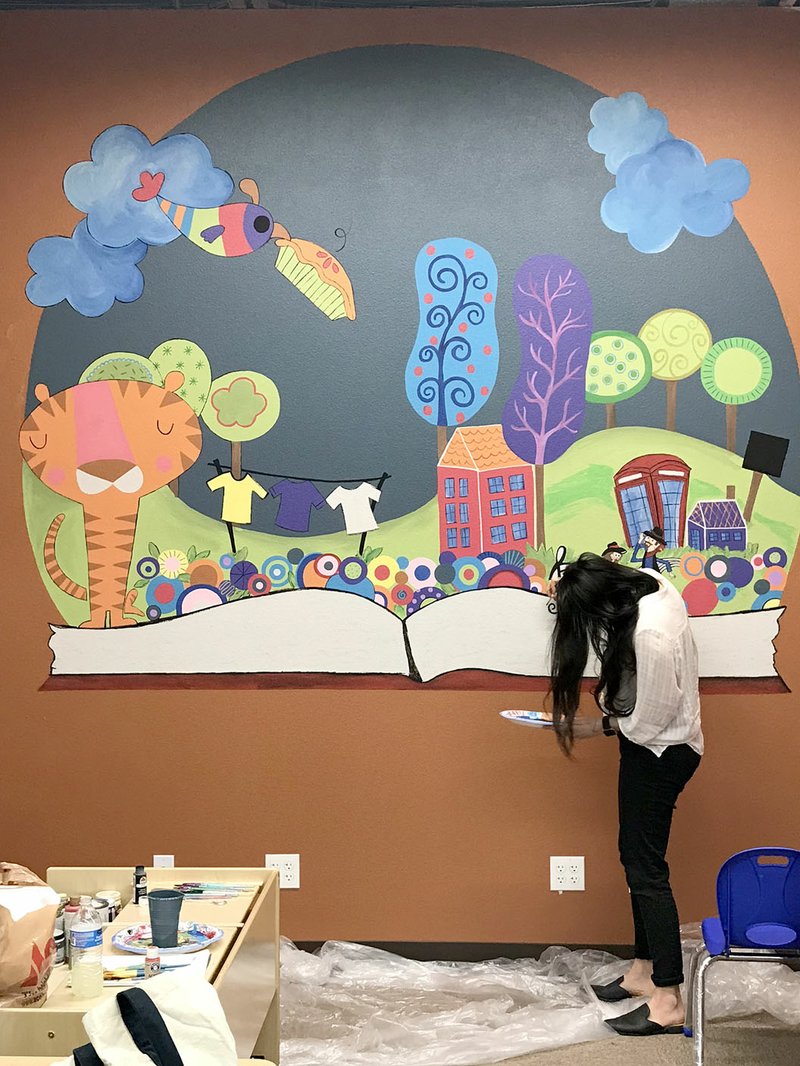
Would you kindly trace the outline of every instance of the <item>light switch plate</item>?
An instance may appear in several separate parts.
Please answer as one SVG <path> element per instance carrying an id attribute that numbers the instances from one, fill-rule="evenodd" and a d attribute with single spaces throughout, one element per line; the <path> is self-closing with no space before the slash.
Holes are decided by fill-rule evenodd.
<path id="1" fill-rule="evenodd" d="M 174 855 L 153 855 L 153 868 L 174 868 L 175 864 L 175 859 Z"/>

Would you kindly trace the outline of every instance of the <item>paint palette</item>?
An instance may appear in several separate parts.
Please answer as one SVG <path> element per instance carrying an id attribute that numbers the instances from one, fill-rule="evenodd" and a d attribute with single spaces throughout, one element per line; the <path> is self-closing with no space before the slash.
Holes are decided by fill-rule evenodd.
<path id="1" fill-rule="evenodd" d="M 500 712 L 500 716 L 508 720 L 522 725 L 531 726 L 539 728 L 553 728 L 553 724 L 552 717 L 546 713 L 541 711 L 525 710 L 505 710 Z"/>
<path id="2" fill-rule="evenodd" d="M 223 930 L 215 926 L 196 922 L 180 922 L 178 933 L 178 943 L 176 947 L 159 948 L 160 954 L 182 954 L 201 950 L 208 947 L 222 938 Z M 112 938 L 112 945 L 120 950 L 144 955 L 152 944 L 152 936 L 150 924 L 140 924 L 120 930 Z"/>

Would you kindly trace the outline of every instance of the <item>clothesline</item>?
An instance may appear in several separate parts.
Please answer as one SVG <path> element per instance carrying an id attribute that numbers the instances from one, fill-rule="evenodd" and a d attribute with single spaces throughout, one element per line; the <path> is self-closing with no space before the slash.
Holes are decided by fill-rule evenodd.
<path id="1" fill-rule="evenodd" d="M 385 481 L 390 478 L 391 474 L 385 473 L 375 476 L 359 478 L 349 478 L 327 479 L 266 472 L 243 467 L 241 473 L 265 477 L 272 477 L 300 481 L 306 481 L 327 484 L 337 484 L 359 482 Z M 231 471 L 231 467 L 215 461 L 209 461 L 207 465 L 221 471 Z"/>

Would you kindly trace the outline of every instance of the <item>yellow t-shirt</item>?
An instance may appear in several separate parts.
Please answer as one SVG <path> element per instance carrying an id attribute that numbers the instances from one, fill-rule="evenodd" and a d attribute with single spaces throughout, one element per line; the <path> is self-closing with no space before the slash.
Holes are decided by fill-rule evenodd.
<path id="1" fill-rule="evenodd" d="M 223 473 L 207 482 L 208 487 L 213 491 L 221 488 L 223 492 L 222 521 L 229 522 L 239 525 L 249 524 L 252 519 L 252 495 L 256 494 L 263 499 L 267 494 L 266 490 L 253 479 L 249 474 L 238 480 L 230 473 Z"/>

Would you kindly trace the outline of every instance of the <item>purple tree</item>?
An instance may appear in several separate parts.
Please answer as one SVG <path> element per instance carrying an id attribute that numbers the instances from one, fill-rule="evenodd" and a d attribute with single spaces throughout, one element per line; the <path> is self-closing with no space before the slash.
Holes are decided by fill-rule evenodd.
<path id="1" fill-rule="evenodd" d="M 574 441 L 583 424 L 585 409 L 585 379 L 592 328 L 592 300 L 586 279 L 576 267 L 566 259 L 551 254 L 531 257 L 518 271 L 515 279 L 513 306 L 520 334 L 521 354 L 520 372 L 505 405 L 502 421 L 504 438 L 512 451 L 534 467 L 535 505 L 535 548 L 545 544 L 544 521 L 544 466 L 563 455 Z"/>

